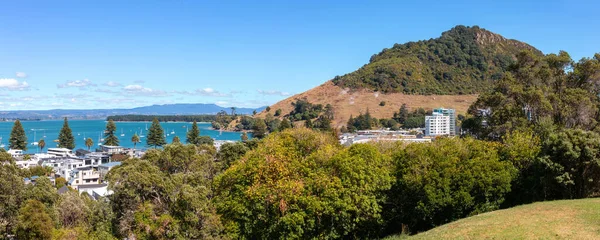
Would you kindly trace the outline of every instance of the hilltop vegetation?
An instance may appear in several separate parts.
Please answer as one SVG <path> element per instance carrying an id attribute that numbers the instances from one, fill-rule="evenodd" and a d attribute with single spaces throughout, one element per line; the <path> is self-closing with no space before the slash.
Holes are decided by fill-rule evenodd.
<path id="1" fill-rule="evenodd" d="M 369 63 L 354 72 L 341 76 L 337 76 L 332 80 L 336 85 L 353 89 L 360 89 L 365 88 L 383 93 L 428 94 L 448 95 L 457 94 L 468 94 L 479 93 L 490 89 L 494 81 L 502 78 L 505 74 L 507 67 L 514 62 L 514 56 L 522 50 L 530 50 L 538 55 L 542 55 L 540 51 L 524 43 L 508 39 L 479 27 L 457 26 L 442 34 L 439 38 L 401 44 L 396 44 L 392 47 L 372 56 Z"/>

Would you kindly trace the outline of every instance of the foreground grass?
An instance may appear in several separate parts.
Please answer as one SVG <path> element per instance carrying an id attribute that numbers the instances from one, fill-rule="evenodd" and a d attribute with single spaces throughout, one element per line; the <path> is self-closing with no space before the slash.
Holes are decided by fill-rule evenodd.
<path id="1" fill-rule="evenodd" d="M 388 240 L 411 239 L 600 239 L 600 199 L 566 200 L 536 203 L 482 214 L 453 222 L 410 237 L 405 235 L 389 237 Z"/>

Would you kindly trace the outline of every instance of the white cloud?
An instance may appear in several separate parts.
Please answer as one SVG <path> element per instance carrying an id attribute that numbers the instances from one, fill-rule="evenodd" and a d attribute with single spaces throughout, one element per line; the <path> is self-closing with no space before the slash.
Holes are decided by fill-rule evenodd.
<path id="1" fill-rule="evenodd" d="M 0 89 L 4 90 L 23 91 L 28 90 L 30 89 L 30 85 L 25 81 L 19 82 L 18 80 L 14 79 L 2 78 L 4 79 L 0 79 Z"/>
<path id="2" fill-rule="evenodd" d="M 161 90 L 156 90 L 149 88 L 144 87 L 140 85 L 128 85 L 123 88 L 123 90 L 129 93 L 134 93 L 138 95 L 147 96 L 162 97 L 169 96 L 171 95 L 166 92 Z"/>
<path id="3" fill-rule="evenodd" d="M 182 94 L 187 95 L 198 95 L 203 96 L 222 97 L 227 97 L 231 96 L 231 94 L 223 93 L 211 88 L 204 88 L 202 89 L 197 89 L 193 91 L 174 91 L 174 93 Z"/>
<path id="4" fill-rule="evenodd" d="M 135 83 L 142 84 L 146 82 L 143 80 L 137 80 L 133 82 Z"/>
<path id="5" fill-rule="evenodd" d="M 87 79 L 83 79 L 85 80 L 81 80 L 67 81 L 66 83 L 57 85 L 58 88 L 63 88 L 76 87 L 82 89 L 87 87 L 96 86 L 98 86 Z"/>
<path id="6" fill-rule="evenodd" d="M 117 82 L 111 81 L 108 82 L 103 85 L 110 87 L 117 87 L 122 86 L 122 84 Z"/>
<path id="7" fill-rule="evenodd" d="M 226 101 L 218 101 L 216 102 L 215 103 L 215 104 L 220 106 L 224 106 L 230 103 Z"/>
<path id="8" fill-rule="evenodd" d="M 292 95 L 291 93 L 287 92 L 272 90 L 257 90 L 259 94 L 266 95 L 273 95 L 284 96 L 288 96 Z"/>
<path id="9" fill-rule="evenodd" d="M 29 76 L 24 72 L 16 72 L 16 77 L 21 78 L 25 78 Z"/>

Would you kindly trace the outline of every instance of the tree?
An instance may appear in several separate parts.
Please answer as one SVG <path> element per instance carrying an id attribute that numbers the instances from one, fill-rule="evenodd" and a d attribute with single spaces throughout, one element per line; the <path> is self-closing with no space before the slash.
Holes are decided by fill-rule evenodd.
<path id="1" fill-rule="evenodd" d="M 27 150 L 27 137 L 20 121 L 16 120 L 13 125 L 13 127 L 10 135 L 9 144 L 9 148 L 12 149 Z"/>
<path id="2" fill-rule="evenodd" d="M 257 119 L 254 125 L 253 130 L 253 137 L 259 139 L 264 138 L 267 134 L 267 127 L 263 119 Z"/>
<path id="3" fill-rule="evenodd" d="M 81 196 L 77 192 L 69 191 L 61 196 L 57 204 L 56 209 L 58 213 L 59 220 L 62 226 L 69 228 L 83 225 L 87 224 L 87 220 L 90 210 Z"/>
<path id="4" fill-rule="evenodd" d="M 105 132 L 104 133 L 104 137 L 105 141 L 104 141 L 103 145 L 108 146 L 118 146 L 119 144 L 119 140 L 115 133 L 117 129 L 116 125 L 113 120 L 109 120 L 106 126 Z"/>
<path id="5" fill-rule="evenodd" d="M 85 142 L 85 145 L 88 149 L 88 151 L 92 149 L 91 148 L 94 144 L 93 140 L 91 138 L 87 138 Z"/>
<path id="6" fill-rule="evenodd" d="M 275 112 L 275 115 L 273 116 L 280 116 L 282 112 L 282 110 L 281 109 L 277 109 Z"/>
<path id="7" fill-rule="evenodd" d="M 54 225 L 52 219 L 47 212 L 46 206 L 42 203 L 36 200 L 27 200 L 24 205 L 19 211 L 19 221 L 17 226 L 16 233 L 18 239 L 36 239 L 51 239 L 52 236 L 53 226 Z"/>
<path id="8" fill-rule="evenodd" d="M 246 132 L 243 132 L 241 136 L 241 140 L 244 142 L 248 140 L 248 136 Z"/>
<path id="9" fill-rule="evenodd" d="M 255 111 L 254 109 L 252 114 L 254 117 L 257 113 L 256 109 Z"/>
<path id="10" fill-rule="evenodd" d="M 107 176 L 109 187 L 115 192 L 110 197 L 121 238 L 149 239 L 211 239 L 218 238 L 222 228 L 221 224 L 210 199 L 212 195 L 210 180 L 214 174 L 214 160 L 212 155 L 207 154 L 196 145 L 170 144 L 165 146 L 163 150 L 153 149 L 149 150 L 142 159 L 131 159 L 110 171 Z"/>
<path id="11" fill-rule="evenodd" d="M 516 171 L 510 162 L 502 161 L 498 152 L 499 143 L 482 141 L 469 138 L 463 139 L 455 138 L 453 139 L 440 139 L 428 144 L 410 144 L 403 148 L 397 148 L 392 155 L 396 164 L 396 182 L 390 193 L 390 208 L 385 211 L 391 229 L 400 229 L 404 223 L 413 231 L 420 231 L 461 218 L 484 212 L 498 209 L 503 201 L 505 196 L 510 190 L 511 182 Z"/>
<path id="12" fill-rule="evenodd" d="M 157 118 L 154 118 L 151 126 L 148 133 L 147 140 L 147 145 L 154 148 L 161 147 L 166 144 L 166 142 L 164 132 Z"/>
<path id="13" fill-rule="evenodd" d="M 377 229 L 372 226 L 381 220 L 382 206 L 386 197 L 383 193 L 391 187 L 392 179 L 392 171 L 390 159 L 380 154 L 374 146 L 357 144 L 349 148 L 343 148 L 332 135 L 315 132 L 309 129 L 294 129 L 269 135 L 257 148 L 246 153 L 243 157 L 215 179 L 216 196 L 214 201 L 225 225 L 228 236 L 234 239 L 253 239 L 376 238 Z"/>
<path id="14" fill-rule="evenodd" d="M 214 139 L 208 136 L 200 136 L 198 139 L 198 141 L 196 145 L 211 145 L 211 147 L 214 143 Z"/>
<path id="15" fill-rule="evenodd" d="M 131 141 L 134 145 L 134 150 L 136 147 L 137 143 L 141 142 L 140 141 L 140 139 L 138 135 L 136 134 L 134 134 L 131 139 Z"/>
<path id="16" fill-rule="evenodd" d="M 281 123 L 279 127 L 279 131 L 282 131 L 286 129 L 292 128 L 292 126 L 289 120 L 288 119 L 284 119 Z"/>
<path id="17" fill-rule="evenodd" d="M 38 147 L 40 148 L 40 152 L 43 152 L 44 147 L 45 149 L 46 144 L 44 139 L 40 139 L 38 142 Z"/>
<path id="18" fill-rule="evenodd" d="M 586 131 L 578 129 L 568 129 L 561 131 L 552 133 L 545 141 L 542 146 L 546 158 L 544 164 L 547 171 L 548 178 L 554 180 L 549 187 L 545 188 L 550 192 L 554 192 L 555 196 L 549 196 L 552 198 L 567 198 L 565 199 L 592 197 L 600 194 L 600 134 L 590 131 Z"/>
<path id="19" fill-rule="evenodd" d="M 55 179 L 55 185 L 56 189 L 60 189 L 61 187 L 65 186 L 67 182 L 65 178 L 63 177 L 59 177 Z"/>
<path id="20" fill-rule="evenodd" d="M 234 143 L 226 143 L 221 146 L 217 154 L 216 158 L 220 165 L 220 171 L 227 169 L 233 162 L 238 160 L 249 150 L 244 144 L 240 142 Z"/>
<path id="21" fill-rule="evenodd" d="M 409 113 L 408 110 L 407 105 L 404 103 L 403 103 L 400 109 L 396 118 L 396 121 L 401 124 L 405 124 L 406 120 L 407 121 Z"/>
<path id="22" fill-rule="evenodd" d="M 235 114 L 236 108 L 234 107 L 229 108 L 231 109 L 231 115 L 234 116 L 235 116 Z"/>
<path id="23" fill-rule="evenodd" d="M 12 233 L 14 228 L 18 221 L 17 220 L 19 209 L 24 197 L 24 187 L 23 177 L 19 176 L 20 170 L 14 163 L 14 161 L 11 155 L 5 152 L 0 152 L 0 238 Z"/>
<path id="24" fill-rule="evenodd" d="M 44 203 L 47 207 L 51 208 L 57 201 L 59 196 L 56 189 L 53 185 L 49 178 L 45 176 L 40 176 L 42 177 L 37 178 L 35 184 L 27 184 L 25 191 L 25 195 L 26 199 L 33 199 Z"/>
<path id="25" fill-rule="evenodd" d="M 186 136 L 186 143 L 191 144 L 197 145 L 198 144 L 198 140 L 200 135 L 200 131 L 197 125 L 197 123 L 195 120 L 192 125 L 192 129 L 189 131 L 188 132 Z"/>
<path id="26" fill-rule="evenodd" d="M 271 109 L 268 105 L 265 110 L 267 111 L 265 112 L 270 112 Z"/>
<path id="27" fill-rule="evenodd" d="M 180 144 L 181 142 L 180 143 L 180 138 L 178 136 L 174 136 L 172 140 L 172 143 L 175 144 Z"/>
<path id="28" fill-rule="evenodd" d="M 75 140 L 72 134 L 72 132 L 69 126 L 67 118 L 65 116 L 63 126 L 59 134 L 58 141 L 59 139 L 58 147 L 63 148 L 74 149 L 75 147 Z"/>

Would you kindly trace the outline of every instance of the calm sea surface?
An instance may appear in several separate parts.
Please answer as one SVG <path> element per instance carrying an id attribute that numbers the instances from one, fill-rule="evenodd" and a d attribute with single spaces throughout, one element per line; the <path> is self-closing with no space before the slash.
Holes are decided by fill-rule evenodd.
<path id="1" fill-rule="evenodd" d="M 27 153 L 34 153 L 38 152 L 38 148 L 30 143 L 44 139 L 46 143 L 46 148 L 51 147 L 56 147 L 54 140 L 58 139 L 58 135 L 63 124 L 63 120 L 58 120 L 54 121 L 21 121 L 27 136 L 28 145 L 28 149 Z M 100 139 L 104 137 L 103 132 L 106 126 L 106 121 L 102 120 L 70 120 L 69 124 L 75 138 L 76 149 L 87 149 L 84 143 L 86 138 L 91 138 L 94 142 L 95 148 L 98 144 Z M 149 122 L 116 122 L 117 130 L 116 135 L 120 141 L 120 145 L 126 147 L 134 147 L 131 138 L 134 133 L 145 136 L 147 135 L 147 129 L 152 124 Z M 191 127 L 192 123 L 178 122 L 169 122 L 167 123 L 160 123 L 166 135 L 166 139 L 168 143 L 172 142 L 173 136 L 178 136 L 185 143 L 187 129 Z M 201 136 L 209 136 L 216 140 L 234 140 L 236 141 L 241 139 L 241 133 L 237 132 L 222 132 L 211 130 L 211 123 L 198 123 Z M 0 122 L 0 134 L 1 140 L 0 145 L 6 145 L 5 148 L 8 149 L 8 142 L 13 125 L 13 122 Z M 144 148 L 146 144 L 146 138 L 141 138 L 142 142 L 137 144 L 136 148 Z"/>

